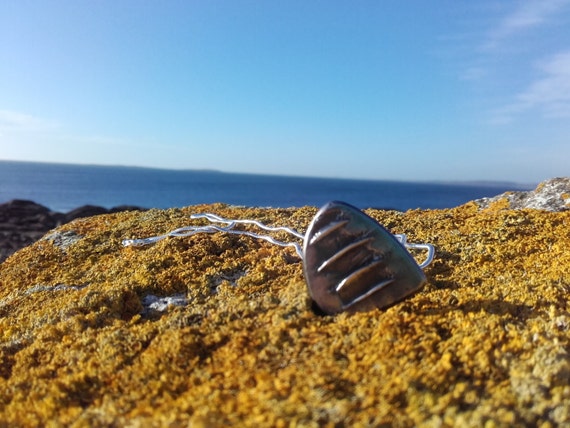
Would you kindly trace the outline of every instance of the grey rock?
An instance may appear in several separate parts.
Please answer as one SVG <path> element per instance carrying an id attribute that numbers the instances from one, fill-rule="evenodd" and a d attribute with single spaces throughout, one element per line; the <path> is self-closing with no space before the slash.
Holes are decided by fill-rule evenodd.
<path id="1" fill-rule="evenodd" d="M 482 209 L 488 208 L 493 203 L 505 199 L 508 201 L 508 207 L 515 210 L 526 209 L 534 209 L 553 212 L 557 212 L 570 210 L 570 177 L 559 177 L 550 179 L 543 182 L 538 185 L 535 190 L 529 191 L 519 191 L 507 192 L 497 196 L 489 198 L 484 198 L 473 201 Z"/>
<path id="2" fill-rule="evenodd" d="M 59 248 L 64 251 L 72 245 L 79 241 L 82 237 L 82 236 L 73 231 L 67 231 L 61 232 L 57 230 L 44 236 L 42 239 L 50 241 Z"/>
<path id="3" fill-rule="evenodd" d="M 176 294 L 174 295 L 161 297 L 150 294 L 143 297 L 141 302 L 143 307 L 142 314 L 145 316 L 158 315 L 164 312 L 171 306 L 186 306 L 188 303 L 188 301 L 185 294 Z"/>

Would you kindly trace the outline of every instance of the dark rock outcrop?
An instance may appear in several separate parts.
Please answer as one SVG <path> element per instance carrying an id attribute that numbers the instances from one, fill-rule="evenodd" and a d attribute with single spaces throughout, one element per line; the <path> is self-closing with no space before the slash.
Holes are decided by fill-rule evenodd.
<path id="1" fill-rule="evenodd" d="M 16 251 L 37 241 L 47 232 L 52 229 L 69 222 L 77 218 L 90 217 L 95 215 L 126 211 L 141 210 L 141 208 L 132 206 L 120 206 L 109 209 L 97 206 L 87 205 L 78 208 L 66 213 L 55 212 L 44 206 L 32 201 L 15 199 L 0 205 L 0 263 Z"/>

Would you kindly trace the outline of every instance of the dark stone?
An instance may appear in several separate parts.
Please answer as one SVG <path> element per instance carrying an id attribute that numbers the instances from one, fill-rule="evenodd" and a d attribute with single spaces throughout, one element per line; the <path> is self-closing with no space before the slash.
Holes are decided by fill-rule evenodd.
<path id="1" fill-rule="evenodd" d="M 97 206 L 87 205 L 78 208 L 66 213 L 55 212 L 44 206 L 28 200 L 20 200 L 16 199 L 0 204 L 0 263 L 18 250 L 33 243 L 43 237 L 48 231 L 77 218 L 87 217 L 102 214 L 136 210 L 143 210 L 143 208 L 132 206 L 120 206 L 109 209 Z M 67 241 L 69 237 L 60 238 L 63 246 Z"/>
<path id="2" fill-rule="evenodd" d="M 38 224 L 43 224 L 48 225 L 52 228 L 57 226 L 57 221 L 53 216 L 54 213 L 46 207 L 32 201 L 24 200 L 13 200 L 1 205 L 0 206 L 0 223 L 15 225 L 15 226 L 32 227 Z"/>
<path id="3" fill-rule="evenodd" d="M 64 215 L 67 223 L 75 219 L 89 217 L 97 215 L 106 214 L 110 211 L 105 208 L 98 206 L 88 205 L 84 205 L 73 210 Z"/>

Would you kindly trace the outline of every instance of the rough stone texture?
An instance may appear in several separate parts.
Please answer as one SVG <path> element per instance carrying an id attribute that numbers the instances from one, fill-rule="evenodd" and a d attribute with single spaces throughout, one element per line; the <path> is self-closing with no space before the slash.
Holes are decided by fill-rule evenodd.
<path id="1" fill-rule="evenodd" d="M 67 213 L 61 213 L 52 211 L 48 208 L 32 201 L 22 200 L 13 200 L 0 205 L 0 263 L 16 251 L 38 240 L 48 231 L 58 226 L 69 222 L 77 218 L 87 217 L 101 214 L 142 209 L 134 206 L 120 206 L 109 209 L 88 205 L 80 207 Z"/>
<path id="2" fill-rule="evenodd" d="M 532 426 L 549 427 L 570 425 L 570 211 L 509 210 L 499 202 L 483 210 L 474 202 L 454 209 L 425 211 L 366 211 L 395 233 L 407 233 L 410 242 L 432 242 L 437 248 L 435 261 L 426 269 L 428 283 L 420 292 L 388 309 L 350 315 L 324 316 L 315 313 L 308 298 L 301 265 L 293 250 L 248 237 L 223 234 L 200 234 L 185 238 L 170 238 L 146 247 L 122 247 L 121 239 L 154 236 L 191 223 L 188 214 L 205 211 L 232 218 L 252 218 L 270 224 L 305 230 L 317 208 L 283 209 L 254 209 L 216 205 L 112 214 L 76 220 L 51 232 L 62 239 L 43 239 L 11 256 L 0 267 L 0 426 L 331 426 Z"/>
<path id="3" fill-rule="evenodd" d="M 511 209 L 535 209 L 555 212 L 560 211 L 570 210 L 570 177 L 564 177 L 560 178 L 554 178 L 540 183 L 536 189 L 532 191 L 519 191 L 509 192 L 490 198 L 485 198 L 474 201 L 482 208 L 487 208 L 492 204 L 501 203 Z"/>

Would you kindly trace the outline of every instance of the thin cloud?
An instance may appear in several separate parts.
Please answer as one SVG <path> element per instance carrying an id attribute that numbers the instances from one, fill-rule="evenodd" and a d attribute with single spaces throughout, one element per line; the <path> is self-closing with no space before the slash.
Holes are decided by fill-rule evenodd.
<path id="1" fill-rule="evenodd" d="M 497 88 L 494 93 L 499 96 L 502 87 L 506 90 L 518 81 L 518 89 L 511 91 L 495 109 L 488 111 L 491 124 L 507 124 L 512 122 L 523 114 L 531 112 L 539 117 L 551 119 L 570 117 L 570 50 L 564 47 L 549 53 L 537 49 L 552 33 L 554 28 L 566 20 L 564 16 L 570 8 L 570 0 L 531 0 L 516 2 L 513 8 L 482 35 L 480 43 L 471 62 L 458 77 L 462 80 L 480 84 L 485 88 Z M 534 43 L 528 43 L 530 36 Z M 558 45 L 563 40 L 557 39 Z"/>
<path id="2" fill-rule="evenodd" d="M 524 2 L 516 9 L 502 20 L 497 27 L 490 31 L 486 42 L 483 47 L 485 49 L 491 49 L 496 47 L 505 39 L 527 30 L 548 24 L 549 20 L 558 14 L 566 7 L 570 5 L 570 0 L 534 0 L 532 1 Z"/>
<path id="3" fill-rule="evenodd" d="M 27 132 L 50 131 L 58 128 L 59 126 L 56 122 L 35 116 L 11 110 L 0 110 L 0 132 Z"/>
<path id="4" fill-rule="evenodd" d="M 547 31 L 552 32 L 552 28 L 563 23 L 567 18 L 561 18 L 570 7 L 570 0 L 530 0 L 515 2 L 508 12 L 498 19 L 490 27 L 484 23 L 485 29 L 480 28 L 473 32 L 464 32 L 454 39 L 449 35 L 447 39 L 458 43 L 463 42 L 461 47 L 464 52 L 470 52 L 468 58 L 462 65 L 457 77 L 464 81 L 480 82 L 486 79 L 492 79 L 508 61 L 513 61 L 516 57 L 523 58 L 522 53 L 531 54 L 532 46 L 525 42 L 529 35 L 539 39 Z"/>
<path id="5" fill-rule="evenodd" d="M 71 134 L 60 124 L 52 120 L 12 110 L 0 110 L 0 136 L 5 138 L 10 137 L 18 137 L 33 134 L 35 138 L 45 138 L 52 142 L 96 145 L 106 145 L 108 146 L 127 145 L 130 143 L 122 138 L 97 135 L 77 135 Z"/>
<path id="6" fill-rule="evenodd" d="M 566 51 L 553 56 L 540 67 L 546 75 L 531 85 L 526 90 L 518 96 L 520 103 L 528 108 L 539 107 L 543 108 L 546 116 L 551 117 L 570 117 L 570 51 Z"/>
<path id="7" fill-rule="evenodd" d="M 524 90 L 517 95 L 514 102 L 494 112 L 494 117 L 493 122 L 498 123 L 507 123 L 513 120 L 516 115 L 531 110 L 538 110 L 544 117 L 551 118 L 570 118 L 570 50 L 556 54 L 548 58 L 539 64 L 538 67 L 542 72 L 542 76 L 533 82 Z"/>

